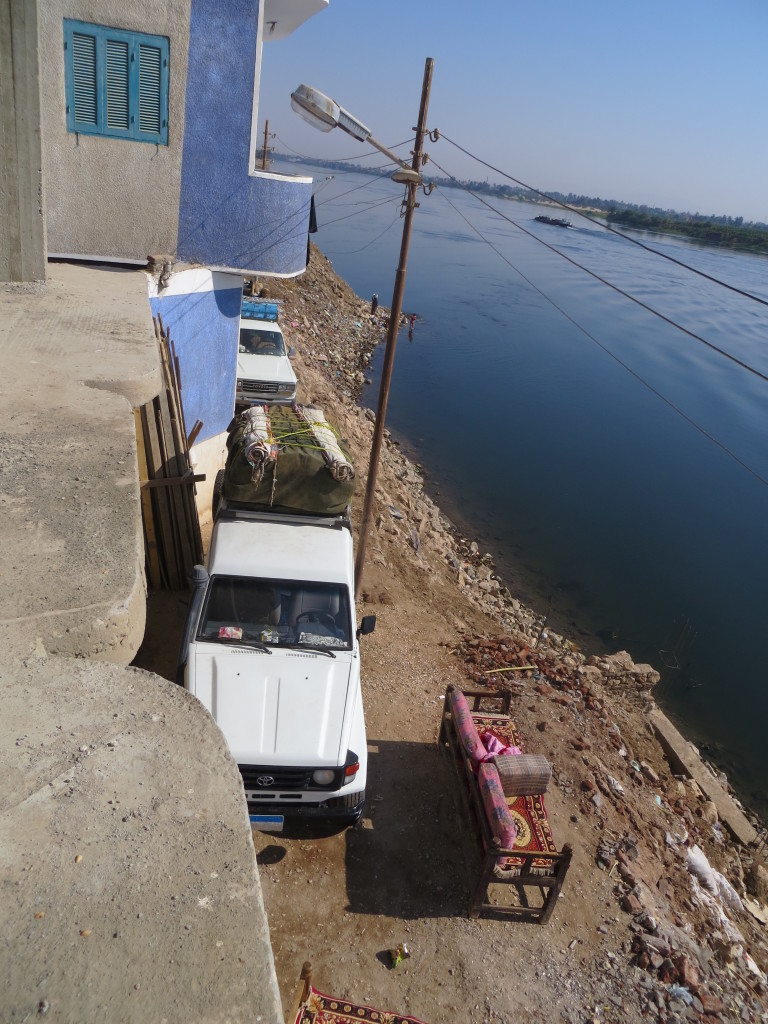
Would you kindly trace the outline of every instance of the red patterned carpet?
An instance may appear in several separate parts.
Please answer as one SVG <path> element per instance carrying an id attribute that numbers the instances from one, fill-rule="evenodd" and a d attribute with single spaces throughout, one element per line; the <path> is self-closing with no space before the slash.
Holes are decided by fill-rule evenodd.
<path id="1" fill-rule="evenodd" d="M 300 1008 L 295 1024 L 348 1024 L 353 1021 L 362 1022 L 369 1024 L 424 1024 L 416 1018 L 362 1006 L 321 993 L 312 986 L 307 1002 Z"/>
<path id="2" fill-rule="evenodd" d="M 493 733 L 496 738 L 502 741 L 505 745 L 518 747 L 522 751 L 526 750 L 523 740 L 514 722 L 505 716 L 496 716 L 479 713 L 473 713 L 472 718 L 480 736 L 486 729 Z"/>

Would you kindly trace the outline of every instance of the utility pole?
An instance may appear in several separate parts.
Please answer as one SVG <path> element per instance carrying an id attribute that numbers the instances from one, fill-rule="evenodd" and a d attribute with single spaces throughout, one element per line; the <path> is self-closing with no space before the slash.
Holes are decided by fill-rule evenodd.
<path id="1" fill-rule="evenodd" d="M 420 106 L 411 168 L 419 177 L 415 180 L 409 180 L 406 184 L 407 196 L 399 263 L 396 273 L 376 415 L 372 443 L 362 521 L 358 541 L 355 569 L 355 598 L 359 596 L 378 471 L 378 466 L 385 422 L 397 337 L 399 331 L 413 214 L 418 205 L 416 201 L 417 191 L 421 183 L 420 175 L 427 114 L 434 62 L 433 58 L 426 58 L 425 68 Z"/>
<path id="2" fill-rule="evenodd" d="M 269 121 L 266 119 L 265 124 L 264 139 L 262 161 L 262 170 L 266 170 L 267 166 L 267 157 L 268 137 L 268 133 Z"/>

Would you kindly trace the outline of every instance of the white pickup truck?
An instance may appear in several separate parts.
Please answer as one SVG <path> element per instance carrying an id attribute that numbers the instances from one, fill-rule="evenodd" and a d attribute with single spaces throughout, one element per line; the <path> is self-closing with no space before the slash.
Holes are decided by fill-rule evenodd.
<path id="1" fill-rule="evenodd" d="M 208 708 L 222 731 L 242 774 L 249 814 L 255 827 L 280 831 L 286 818 L 313 818 L 345 825 L 357 822 L 363 814 L 367 768 L 367 744 L 361 687 L 359 637 L 374 631 L 375 616 L 364 617 L 359 628 L 355 628 L 353 544 L 348 514 L 293 514 L 246 507 L 219 497 L 206 567 L 197 566 L 176 678 Z"/>
<path id="2" fill-rule="evenodd" d="M 293 351 L 288 352 L 278 319 L 278 307 L 276 303 L 243 299 L 239 328 L 236 387 L 236 403 L 240 406 L 263 402 L 291 402 L 296 398 L 297 379 L 289 358 Z"/>

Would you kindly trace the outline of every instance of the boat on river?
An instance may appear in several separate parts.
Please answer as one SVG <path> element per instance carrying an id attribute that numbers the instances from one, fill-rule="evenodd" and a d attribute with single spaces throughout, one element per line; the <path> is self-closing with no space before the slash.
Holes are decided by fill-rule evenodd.
<path id="1" fill-rule="evenodd" d="M 543 215 L 535 216 L 534 220 L 538 222 L 566 228 L 572 227 L 572 224 L 568 221 L 564 219 L 554 218 Z"/>

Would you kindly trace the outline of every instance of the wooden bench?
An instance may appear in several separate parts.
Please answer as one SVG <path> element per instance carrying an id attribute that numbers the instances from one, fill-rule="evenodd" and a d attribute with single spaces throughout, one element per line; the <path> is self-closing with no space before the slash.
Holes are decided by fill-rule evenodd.
<path id="1" fill-rule="evenodd" d="M 490 818 L 477 774 L 478 764 L 468 750 L 467 726 L 461 726 L 454 711 L 455 694 L 464 693 L 472 723 L 480 736 L 487 729 L 508 746 L 523 749 L 523 744 L 510 713 L 512 693 L 474 689 L 459 691 L 449 686 L 445 701 L 438 743 L 451 766 L 458 812 L 469 827 L 462 831 L 471 887 L 469 917 L 498 916 L 545 923 L 553 912 L 571 861 L 572 849 L 567 843 L 560 851 L 556 847 L 544 806 L 543 792 L 535 793 L 536 783 L 520 784 L 526 795 L 503 793 L 516 833 L 512 846 L 504 846 L 499 838 L 499 820 Z M 487 787 L 488 771 L 483 770 L 483 785 Z"/>

